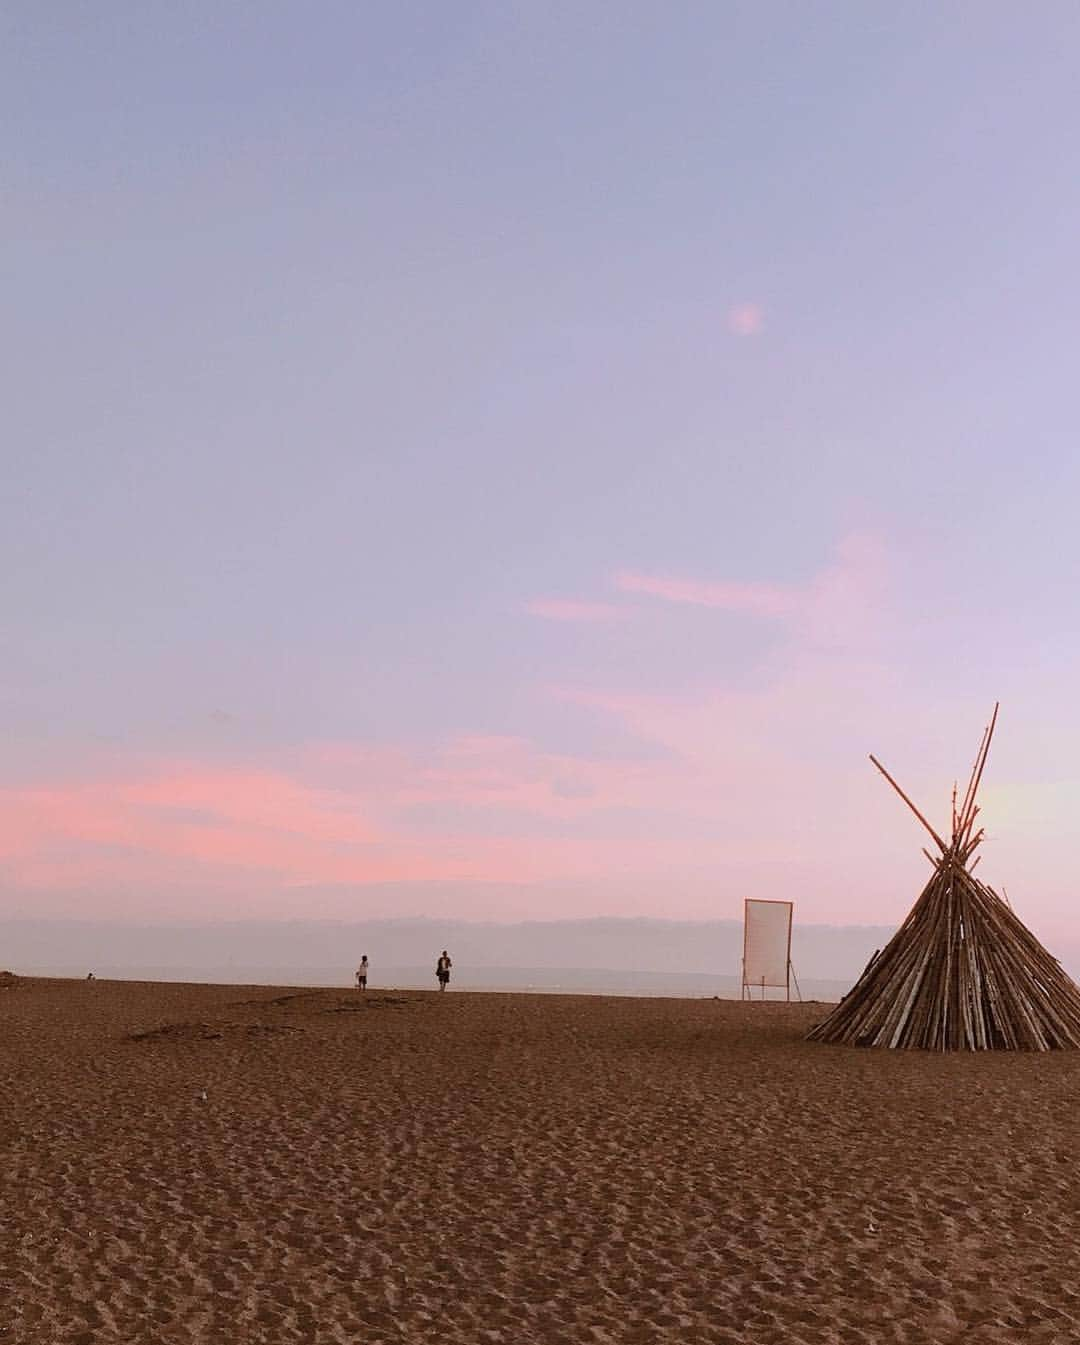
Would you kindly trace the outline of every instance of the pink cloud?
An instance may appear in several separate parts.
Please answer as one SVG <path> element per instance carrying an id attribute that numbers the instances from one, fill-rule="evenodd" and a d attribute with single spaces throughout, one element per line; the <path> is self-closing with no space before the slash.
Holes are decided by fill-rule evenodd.
<path id="1" fill-rule="evenodd" d="M 15 874 L 27 881 L 17 862 L 34 857 L 43 871 L 72 846 L 83 855 L 83 881 L 98 881 L 119 869 L 146 867 L 145 861 L 184 860 L 217 869 L 290 875 L 321 862 L 360 881 L 391 877 L 411 865 L 389 854 L 363 817 L 342 809 L 338 798 L 330 792 L 307 789 L 277 773 L 191 768 L 177 763 L 125 781 L 106 780 L 25 791 L 7 790 L 0 794 L 0 857 L 15 864 Z M 419 858 L 415 867 L 432 872 Z"/>
<path id="2" fill-rule="evenodd" d="M 732 307 L 728 312 L 727 319 L 729 330 L 740 336 L 751 336 L 760 334 L 764 328 L 764 314 L 760 304 L 749 302 Z"/>
<path id="3" fill-rule="evenodd" d="M 651 790 L 644 771 L 613 762 L 594 762 L 544 753 L 520 738 L 481 737 L 458 738 L 438 748 L 412 753 L 326 743 L 298 755 L 287 770 L 210 767 L 188 762 L 160 762 L 123 778 L 113 773 L 42 788 L 0 790 L 0 868 L 9 889 L 70 897 L 80 892 L 130 893 L 146 901 L 170 883 L 196 895 L 196 906 L 223 899 L 234 912 L 238 903 L 253 902 L 265 913 L 297 911 L 292 891 L 308 887 L 356 890 L 372 884 L 437 883 L 519 884 L 552 881 L 596 881 L 671 860 L 671 841 L 639 830 L 615 846 L 604 830 L 577 825 L 605 809 L 643 806 Z"/>
<path id="4" fill-rule="evenodd" d="M 533 600 L 526 604 L 526 611 L 532 615 L 559 622 L 583 623 L 606 622 L 623 619 L 627 614 L 625 610 L 614 604 L 601 602 L 564 599 L 542 599 Z"/>
<path id="5" fill-rule="evenodd" d="M 820 641 L 835 640 L 855 628 L 866 630 L 875 621 L 887 572 L 886 556 L 879 540 L 870 534 L 854 533 L 842 538 L 829 561 L 805 582 L 785 584 L 754 581 L 733 581 L 650 575 L 627 571 L 616 573 L 613 584 L 621 591 L 644 594 L 674 603 L 754 615 L 787 622 L 791 627 L 800 627 L 802 634 Z"/>
<path id="6" fill-rule="evenodd" d="M 625 571 L 615 575 L 615 584 L 621 591 L 648 594 L 675 603 L 696 605 L 773 617 L 785 616 L 795 608 L 799 600 L 798 590 L 774 584 L 751 582 L 709 581 L 649 575 Z"/>
<path id="7" fill-rule="evenodd" d="M 924 682 L 912 678 L 911 658 L 894 656 L 898 614 L 889 555 L 874 536 L 853 533 L 815 571 L 791 583 L 621 575 L 620 590 L 699 609 L 703 626 L 723 611 L 753 612 L 776 622 L 776 635 L 750 677 L 673 694 L 643 694 L 629 671 L 626 685 L 561 686 L 547 693 L 619 726 L 603 740 L 651 745 L 653 752 L 601 758 L 550 750 L 523 734 L 460 734 L 436 743 L 321 742 L 249 759 L 133 759 L 112 748 L 68 775 L 0 789 L 0 874 L 6 891 L 42 911 L 76 913 L 83 898 L 95 915 L 360 917 L 371 914 L 435 914 L 452 899 L 454 914 L 472 918 L 620 914 L 737 918 L 743 895 L 794 896 L 798 919 L 884 923 L 902 917 L 924 878 L 920 831 L 864 758 L 874 749 L 934 821 L 945 816 L 952 777 L 967 761 L 981 726 L 960 720 L 946 682 L 927 707 Z M 1020 904 L 1033 889 L 1045 912 L 1068 895 L 1072 861 L 1053 837 L 1064 835 L 1080 794 L 1074 785 L 1035 791 L 997 755 L 984 797 L 994 833 L 982 868 Z M 656 637 L 640 605 L 642 640 Z M 457 884 L 450 899 L 438 885 Z"/>
<path id="8" fill-rule="evenodd" d="M 429 749 L 382 760 L 376 766 L 365 749 L 343 744 L 322 744 L 314 752 L 321 766 L 358 780 L 369 774 L 379 780 L 383 800 L 391 811 L 416 807 L 450 805 L 483 814 L 484 810 L 496 810 L 504 824 L 515 815 L 524 820 L 578 822 L 606 809 L 639 807 L 651 789 L 666 777 L 667 763 L 591 758 L 543 751 L 526 738 L 468 734 Z"/>
<path id="9" fill-rule="evenodd" d="M 873 633 L 880 608 L 885 561 L 872 538 L 849 537 L 820 571 L 797 585 L 619 575 L 621 590 L 705 608 L 754 612 L 777 620 L 785 635 L 754 689 L 668 698 L 605 690 L 564 690 L 563 697 L 619 719 L 632 736 L 663 748 L 644 758 L 595 758 L 545 750 L 524 736 L 464 734 L 429 745 L 328 742 L 280 752 L 272 764 L 177 759 L 130 761 L 115 753 L 75 776 L 0 791 L 0 870 L 11 891 L 128 893 L 134 903 L 168 886 L 236 907 L 295 912 L 296 889 L 338 888 L 347 893 L 385 883 L 595 883 L 619 909 L 619 883 L 643 892 L 652 883 L 662 910 L 681 893 L 707 892 L 766 856 L 771 864 L 802 865 L 807 845 L 800 818 L 812 819 L 812 854 L 827 846 L 846 856 L 857 851 L 846 834 L 853 817 L 867 835 L 862 775 L 854 800 L 843 793 L 826 808 L 820 787 L 822 763 L 837 754 L 838 726 L 869 721 L 892 686 L 888 664 L 875 661 Z M 353 910 L 348 894 L 323 914 Z"/>

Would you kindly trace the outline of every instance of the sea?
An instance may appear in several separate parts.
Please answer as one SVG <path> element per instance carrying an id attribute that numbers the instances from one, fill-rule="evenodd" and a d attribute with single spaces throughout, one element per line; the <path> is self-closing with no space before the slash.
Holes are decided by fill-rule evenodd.
<path id="1" fill-rule="evenodd" d="M 739 977 L 703 973 L 592 968 L 457 967 L 453 974 L 450 990 L 478 992 L 740 999 L 741 989 Z M 325 988 L 354 986 L 352 967 L 319 967 L 291 965 L 247 966 L 232 963 L 215 966 L 199 966 L 22 965 L 17 969 L 24 975 L 83 979 L 91 970 L 98 980 Z M 367 989 L 435 989 L 436 985 L 431 968 L 424 966 L 373 967 Z M 791 987 L 791 999 L 836 1002 L 850 987 L 851 982 L 809 979 Z M 767 989 L 765 999 L 785 1000 L 784 989 Z M 760 989 L 753 990 L 752 999 L 764 998 Z"/>

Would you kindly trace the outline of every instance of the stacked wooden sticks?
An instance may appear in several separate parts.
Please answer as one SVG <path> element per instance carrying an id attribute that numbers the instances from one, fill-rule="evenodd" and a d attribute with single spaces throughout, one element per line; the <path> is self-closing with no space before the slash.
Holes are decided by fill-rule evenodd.
<path id="1" fill-rule="evenodd" d="M 873 958 L 851 991 L 828 1017 L 810 1032 L 809 1040 L 895 1048 L 941 1050 L 1044 1050 L 1080 1047 L 1080 990 L 995 891 L 973 875 L 983 829 L 974 830 L 979 811 L 976 799 L 997 717 L 996 704 L 961 802 L 953 789 L 951 842 L 944 841 L 875 757 L 870 758 L 928 831 L 941 853 L 924 850 L 935 871 L 892 941 Z"/>

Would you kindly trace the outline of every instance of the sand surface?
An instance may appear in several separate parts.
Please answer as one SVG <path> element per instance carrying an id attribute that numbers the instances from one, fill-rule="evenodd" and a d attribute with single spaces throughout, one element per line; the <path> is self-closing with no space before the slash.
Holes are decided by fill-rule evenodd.
<path id="1" fill-rule="evenodd" d="M 800 1038 L 822 1007 L 674 1000 L 402 992 L 298 991 L 174 985 L 24 981 L 0 989 L 0 1343 L 285 1342 L 737 1342 L 752 1345 L 900 1342 L 1080 1342 L 1080 1055 L 932 1057 L 806 1045 Z"/>

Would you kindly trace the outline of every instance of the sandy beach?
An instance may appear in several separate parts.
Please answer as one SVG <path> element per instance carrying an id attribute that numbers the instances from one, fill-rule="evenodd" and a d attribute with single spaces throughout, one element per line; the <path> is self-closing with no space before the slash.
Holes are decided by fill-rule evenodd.
<path id="1" fill-rule="evenodd" d="M 590 997 L 215 987 L 140 983 L 21 980 L 0 989 L 0 1343 L 263 1342 L 721 1342 L 745 1345 L 1080 1341 L 1080 1183 L 1076 1178 L 1080 1055 L 927 1056 L 808 1045 L 801 1038 L 823 1006 Z"/>

